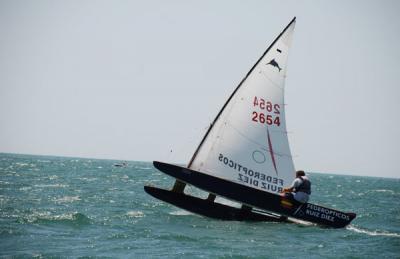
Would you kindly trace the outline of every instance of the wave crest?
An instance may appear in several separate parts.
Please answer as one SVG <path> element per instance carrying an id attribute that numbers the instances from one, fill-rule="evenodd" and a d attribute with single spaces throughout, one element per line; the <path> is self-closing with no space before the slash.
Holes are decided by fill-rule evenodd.
<path id="1" fill-rule="evenodd" d="M 380 231 L 378 230 L 372 231 L 364 229 L 358 228 L 352 225 L 349 225 L 346 229 L 353 231 L 357 233 L 368 234 L 366 235 L 373 236 L 383 236 L 396 237 L 400 237 L 400 234 L 398 233 L 393 233 L 385 231 Z"/>
<path id="2" fill-rule="evenodd" d="M 59 223 L 62 224 L 77 226 L 89 225 L 91 222 L 90 218 L 83 214 L 78 212 L 59 214 L 61 215 L 52 215 L 52 214 L 48 212 L 43 212 L 45 213 L 34 213 L 22 219 L 23 224 L 24 223 L 47 224 Z"/>

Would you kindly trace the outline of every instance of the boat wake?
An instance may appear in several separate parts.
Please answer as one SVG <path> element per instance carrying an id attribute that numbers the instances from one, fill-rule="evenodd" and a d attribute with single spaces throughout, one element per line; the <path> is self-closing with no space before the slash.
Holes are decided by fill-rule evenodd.
<path id="1" fill-rule="evenodd" d="M 350 225 L 345 229 L 358 233 L 366 234 L 370 236 L 382 236 L 395 237 L 399 237 L 400 239 L 400 234 L 398 233 L 393 233 L 385 231 L 379 231 L 377 230 L 373 231 L 360 228 L 356 227 L 352 225 Z"/>

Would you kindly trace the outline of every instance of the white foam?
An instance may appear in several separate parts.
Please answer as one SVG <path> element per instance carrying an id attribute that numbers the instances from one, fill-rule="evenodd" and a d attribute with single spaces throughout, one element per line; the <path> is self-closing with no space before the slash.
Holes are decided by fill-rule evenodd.
<path id="1" fill-rule="evenodd" d="M 62 203 L 72 203 L 72 202 L 81 200 L 79 196 L 65 196 L 57 199 L 55 199 L 55 202 Z"/>
<path id="2" fill-rule="evenodd" d="M 69 213 L 64 213 L 59 215 L 55 215 L 47 211 L 42 212 L 38 212 L 36 211 L 29 215 L 25 218 L 28 222 L 32 223 L 38 220 L 75 220 L 79 213 L 75 212 Z"/>
<path id="3" fill-rule="evenodd" d="M 49 163 L 52 161 L 46 160 L 37 160 L 37 162 L 44 163 Z"/>
<path id="4" fill-rule="evenodd" d="M 134 168 L 137 169 L 146 170 L 153 169 L 150 167 L 144 167 L 138 166 Z"/>
<path id="5" fill-rule="evenodd" d="M 62 184 L 41 184 L 37 185 L 34 185 L 34 187 L 41 188 L 63 188 L 68 187 L 68 185 Z"/>
<path id="6" fill-rule="evenodd" d="M 392 190 L 380 189 L 376 190 L 372 190 L 375 192 L 387 192 L 391 194 L 395 194 L 396 193 Z"/>
<path id="7" fill-rule="evenodd" d="M 82 178 L 78 178 L 78 179 L 89 182 L 97 181 L 97 178 L 88 178 L 84 177 Z"/>
<path id="8" fill-rule="evenodd" d="M 17 162 L 14 164 L 22 167 L 27 166 L 30 164 L 26 163 Z"/>
<path id="9" fill-rule="evenodd" d="M 127 216 L 136 218 L 140 218 L 144 216 L 144 213 L 141 211 L 128 211 L 126 214 Z"/>
<path id="10" fill-rule="evenodd" d="M 367 230 L 355 227 L 356 226 L 349 225 L 346 229 L 353 231 L 357 233 L 368 234 L 366 235 L 375 236 L 383 236 L 396 237 L 400 237 L 400 234 L 398 233 L 393 233 L 385 231 L 377 231 L 379 230 L 371 231 Z"/>

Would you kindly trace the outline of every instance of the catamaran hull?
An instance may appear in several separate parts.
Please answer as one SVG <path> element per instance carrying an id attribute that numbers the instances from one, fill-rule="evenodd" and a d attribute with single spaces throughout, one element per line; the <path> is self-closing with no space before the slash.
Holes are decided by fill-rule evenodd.
<path id="1" fill-rule="evenodd" d="M 247 205 L 271 212 L 326 226 L 337 228 L 345 227 L 357 216 L 353 213 L 347 213 L 316 205 L 309 203 L 302 204 L 278 195 L 262 191 L 239 184 L 222 179 L 186 168 L 170 164 L 154 161 L 154 166 L 161 171 L 185 183 L 195 186 L 203 190 Z M 155 197 L 175 205 L 193 212 L 208 216 L 207 213 L 207 204 L 201 202 L 201 209 L 196 212 L 194 206 L 189 209 L 186 207 L 177 205 L 181 202 L 178 200 L 184 196 L 178 196 L 163 199 L 152 194 Z M 223 207 L 218 211 L 223 213 Z M 229 216 L 220 216 L 221 219 Z M 148 191 L 150 187 L 145 187 Z M 184 197 L 188 202 L 188 197 Z M 208 208 L 211 209 L 210 205 Z"/>
<path id="2" fill-rule="evenodd" d="M 145 186 L 144 189 L 146 192 L 156 198 L 174 205 L 178 207 L 197 214 L 216 219 L 224 220 L 245 221 L 270 221 L 283 222 L 288 220 L 284 217 L 276 216 L 257 213 L 244 209 L 236 208 L 204 199 L 199 198 L 191 196 L 184 194 L 149 186 Z"/>

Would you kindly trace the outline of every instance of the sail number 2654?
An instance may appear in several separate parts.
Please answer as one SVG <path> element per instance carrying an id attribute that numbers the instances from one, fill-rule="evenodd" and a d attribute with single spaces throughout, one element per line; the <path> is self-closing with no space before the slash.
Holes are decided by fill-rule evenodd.
<path id="1" fill-rule="evenodd" d="M 253 111 L 252 116 L 252 121 L 264 124 L 265 123 L 269 125 L 273 125 L 280 126 L 280 105 L 278 104 L 273 104 L 273 103 L 269 101 L 265 101 L 263 98 L 259 98 L 255 96 L 253 102 L 253 106 L 259 108 L 259 111 Z"/>

